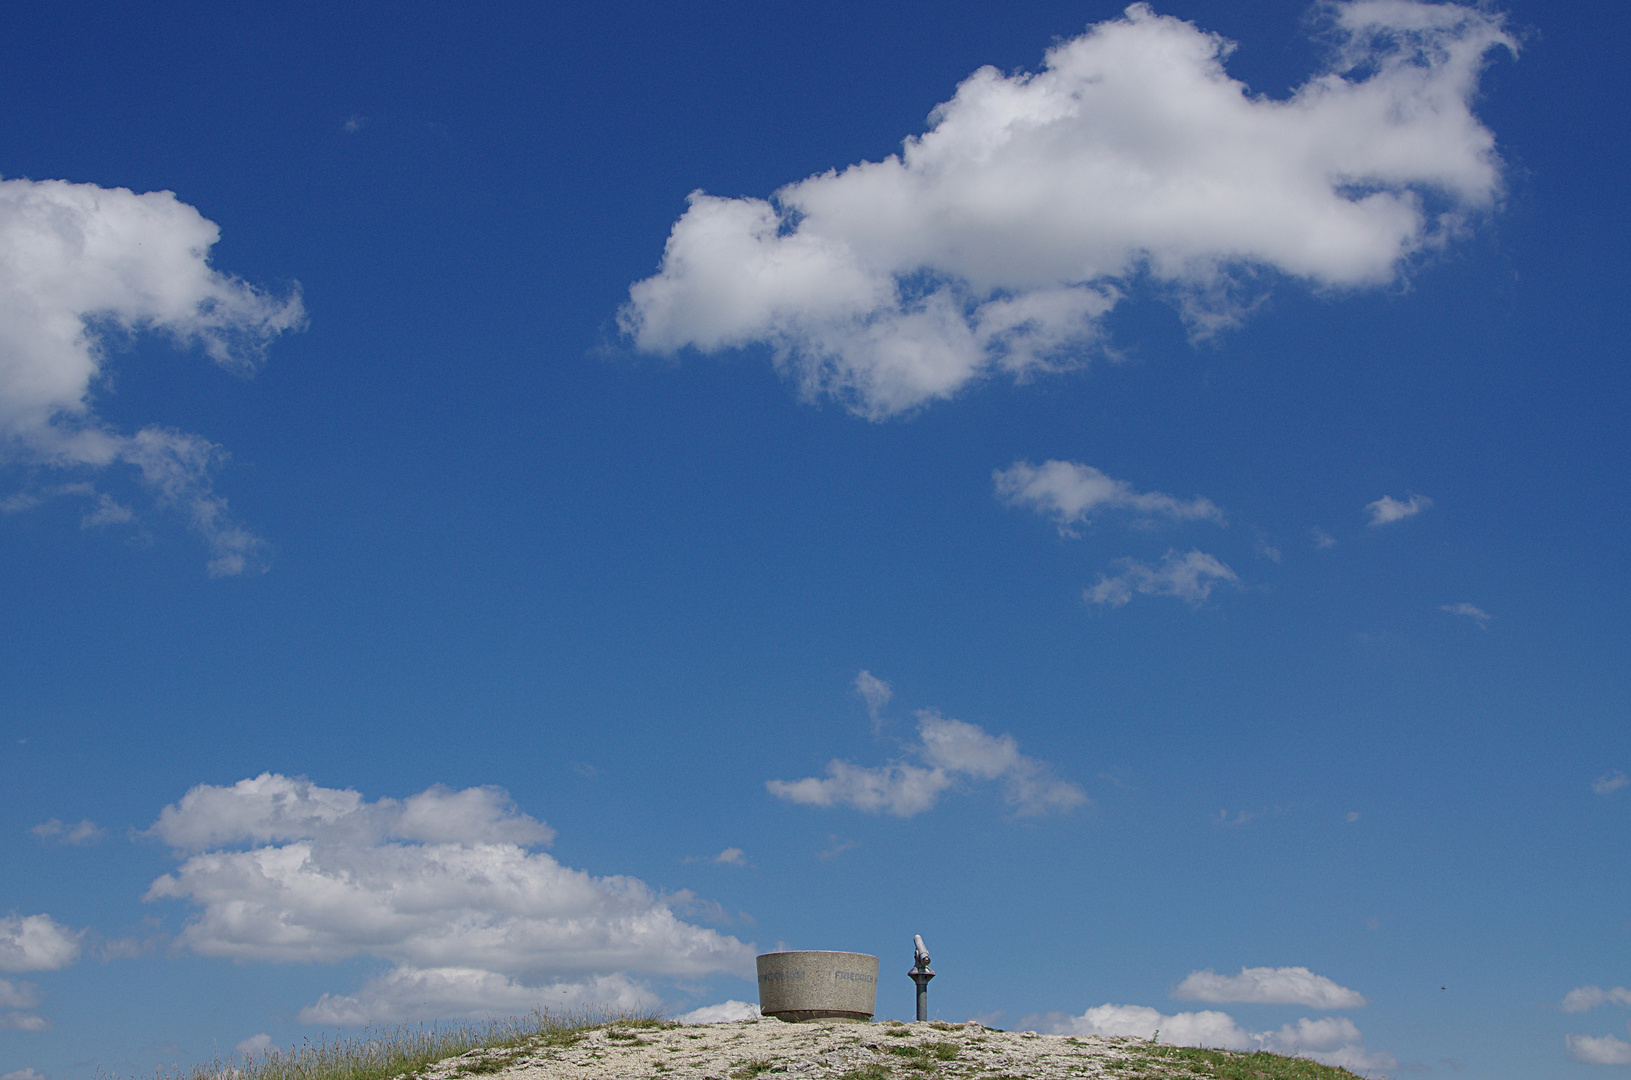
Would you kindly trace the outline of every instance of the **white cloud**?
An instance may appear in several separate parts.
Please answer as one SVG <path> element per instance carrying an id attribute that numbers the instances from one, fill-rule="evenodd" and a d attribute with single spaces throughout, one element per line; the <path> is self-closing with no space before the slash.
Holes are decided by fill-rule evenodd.
<path id="1" fill-rule="evenodd" d="M 0 1080 L 47 1080 L 46 1075 L 31 1067 L 12 1071 L 0 1076 Z"/>
<path id="2" fill-rule="evenodd" d="M 81 528 L 91 528 L 132 522 L 135 515 L 132 508 L 119 503 L 106 493 L 95 493 L 96 507 L 81 516 Z"/>
<path id="3" fill-rule="evenodd" d="M 59 468 L 102 468 L 119 462 L 134 467 L 160 504 L 179 509 L 210 547 L 212 575 L 233 574 L 258 568 L 265 543 L 229 519 L 225 500 L 212 492 L 211 476 L 225 456 L 223 449 L 201 437 L 154 425 L 126 435 L 104 424 L 93 405 L 93 391 L 106 392 L 105 368 L 118 341 L 140 331 L 162 332 L 181 346 L 197 345 L 220 366 L 246 374 L 254 369 L 272 338 L 305 325 L 298 291 L 280 300 L 209 266 L 208 253 L 219 237 L 218 227 L 169 192 L 136 193 L 87 184 L 16 179 L 0 181 L 0 388 L 0 457 Z M 129 521 L 133 511 L 103 496 L 85 522 L 90 525 Z"/>
<path id="4" fill-rule="evenodd" d="M 805 805 L 824 807 L 842 805 L 869 812 L 887 812 L 905 818 L 932 808 L 939 796 L 954 780 L 943 771 L 906 764 L 865 767 L 836 759 L 829 763 L 826 778 L 808 777 L 794 781 L 769 780 L 766 789 L 779 798 Z"/>
<path id="5" fill-rule="evenodd" d="M 154 880 L 145 899 L 184 899 L 197 907 L 175 942 L 200 954 L 246 960 L 334 961 L 366 954 L 397 966 L 353 997 L 326 997 L 312 1007 L 311 1017 L 403 1017 L 409 998 L 447 1008 L 467 991 L 472 1009 L 566 986 L 613 987 L 595 980 L 616 977 L 623 1001 L 627 972 L 675 976 L 751 971 L 752 947 L 677 918 L 670 898 L 627 876 L 592 877 L 523 846 L 550 840 L 554 830 L 514 809 L 503 790 L 489 787 L 454 791 L 438 786 L 404 800 L 367 801 L 355 791 L 324 788 L 305 780 L 267 774 L 229 787 L 199 786 L 164 811 L 149 833 L 172 844 L 184 860 L 175 872 Z M 520 980 L 542 975 L 556 981 L 538 986 Z"/>
<path id="6" fill-rule="evenodd" d="M 1491 616 L 1486 612 L 1470 603 L 1462 602 L 1461 603 L 1440 605 L 1440 610 L 1453 614 L 1470 618 L 1481 628 L 1486 628 Z"/>
<path id="7" fill-rule="evenodd" d="M 675 1018 L 682 1024 L 703 1024 L 726 1023 L 759 1018 L 761 1013 L 758 1005 L 733 999 L 725 1002 L 698 1008 Z"/>
<path id="8" fill-rule="evenodd" d="M 97 528 L 130 523 L 136 520 L 137 515 L 132 508 L 119 503 L 108 494 L 97 490 L 93 484 L 84 481 L 57 485 L 39 486 L 15 493 L 0 500 L 0 513 L 21 513 L 40 505 L 50 497 L 78 497 L 89 501 L 91 505 L 81 514 L 80 523 L 82 529 Z"/>
<path id="9" fill-rule="evenodd" d="M 826 777 L 809 777 L 794 781 L 770 780 L 766 789 L 778 797 L 800 804 L 825 807 L 840 805 L 871 812 L 885 812 L 906 818 L 932 808 L 940 794 L 962 779 L 998 781 L 1003 787 L 1005 801 L 1022 817 L 1066 810 L 1089 801 L 1081 789 L 1054 776 L 1050 765 L 1021 754 L 1012 735 L 991 736 L 980 726 L 944 717 L 932 710 L 918 711 L 918 743 L 907 749 L 925 765 L 897 762 L 868 768 L 837 759 L 829 763 Z"/>
<path id="10" fill-rule="evenodd" d="M 996 370 L 1019 376 L 1077 365 L 1101 335 L 1101 319 L 1140 277 L 1176 300 L 1197 335 L 1234 323 L 1277 274 L 1324 288 L 1368 288 L 1397 280 L 1413 255 L 1432 249 L 1496 202 L 1502 186 L 1493 137 L 1469 109 L 1487 51 L 1514 45 L 1497 16 L 1472 7 L 1393 0 L 1360 0 L 1326 6 L 1336 62 L 1281 101 L 1257 95 L 1223 70 L 1233 43 L 1141 4 L 1048 50 L 1042 72 L 1007 74 L 981 67 L 930 115 L 928 132 L 906 139 L 901 154 L 789 183 L 769 200 L 694 194 L 668 239 L 657 275 L 634 284 L 618 321 L 639 349 L 667 355 L 690 346 L 706 353 L 763 342 L 808 395 L 830 394 L 864 417 L 882 418 L 946 397 Z"/>
<path id="11" fill-rule="evenodd" d="M 1159 566 L 1153 567 L 1130 558 L 1121 560 L 1122 572 L 1114 576 L 1101 576 L 1098 583 L 1084 591 L 1084 597 L 1088 602 L 1118 607 L 1128 603 L 1135 594 L 1172 596 L 1197 606 L 1207 599 L 1218 582 L 1236 583 L 1239 579 L 1232 569 L 1211 555 L 1194 549 L 1182 555 L 1170 549 Z"/>
<path id="12" fill-rule="evenodd" d="M 105 831 L 89 820 L 83 820 L 75 825 L 66 824 L 56 818 L 52 818 L 42 824 L 32 827 L 30 831 L 43 840 L 53 840 L 64 844 L 79 845 L 95 842 L 103 838 Z"/>
<path id="13" fill-rule="evenodd" d="M 1264 1050 L 1279 1054 L 1303 1057 L 1348 1068 L 1391 1069 L 1397 1066 L 1391 1055 L 1366 1051 L 1361 1044 L 1361 1032 L 1349 1019 L 1338 1017 L 1312 1019 L 1304 1018 L 1273 1031 L 1252 1032 L 1241 1027 L 1229 1014 L 1213 1010 L 1167 1015 L 1146 1006 L 1107 1004 L 1087 1010 L 1080 1018 L 1059 1013 L 1021 1020 L 1020 1026 L 1031 1026 L 1057 1034 L 1149 1038 L 1159 1031 L 1159 1043 L 1248 1051 Z"/>
<path id="14" fill-rule="evenodd" d="M 680 861 L 688 864 L 702 862 L 707 862 L 720 865 L 729 865 L 741 867 L 745 867 L 749 865 L 743 849 L 735 847 L 728 847 L 715 856 L 701 856 L 689 855 L 684 857 Z M 670 899 L 676 899 L 683 894 L 683 889 L 681 894 L 676 894 Z"/>
<path id="15" fill-rule="evenodd" d="M 1598 1037 L 1570 1034 L 1565 1036 L 1565 1044 L 1570 1057 L 1583 1063 L 1609 1065 L 1631 1065 L 1631 1043 L 1610 1035 Z"/>
<path id="16" fill-rule="evenodd" d="M 37 1015 L 20 1012 L 6 1012 L 0 1014 L 0 1031 L 7 1030 L 30 1031 L 43 1031 L 51 1029 L 49 1022 Z"/>
<path id="17" fill-rule="evenodd" d="M 992 473 L 997 496 L 1009 505 L 1028 507 L 1053 518 L 1063 533 L 1070 534 L 1070 526 L 1086 521 L 1092 513 L 1102 510 L 1126 510 L 1148 517 L 1165 517 L 1180 520 L 1204 519 L 1223 522 L 1222 510 L 1204 497 L 1184 500 L 1158 492 L 1139 493 L 1124 481 L 1113 479 L 1090 465 L 1051 459 L 1038 466 L 1019 460 L 1006 469 Z"/>
<path id="18" fill-rule="evenodd" d="M 1022 817 L 1069 809 L 1087 802 L 1087 796 L 1075 785 L 1054 777 L 1051 765 L 1019 754 L 1016 741 L 1009 733 L 994 738 L 977 725 L 943 717 L 932 709 L 918 712 L 923 757 L 933 766 L 952 774 L 999 781 L 1004 789 L 1004 798 Z"/>
<path id="19" fill-rule="evenodd" d="M 618 973 L 578 981 L 525 985 L 515 979 L 490 970 L 459 967 L 424 969 L 401 965 L 370 981 L 355 995 L 326 994 L 296 1014 L 300 1023 L 343 1027 L 433 1019 L 445 1017 L 524 1013 L 536 1008 L 559 1013 L 586 1010 L 617 1012 L 650 1009 L 661 1004 L 645 987 Z"/>
<path id="20" fill-rule="evenodd" d="M 881 712 L 894 695 L 891 684 L 863 669 L 858 674 L 854 683 L 856 691 L 865 702 L 871 717 L 875 723 L 880 719 Z"/>
<path id="21" fill-rule="evenodd" d="M 1631 783 L 1631 779 L 1621 770 L 1614 770 L 1596 779 L 1592 784 L 1592 791 L 1598 795 L 1607 795 L 1626 786 Z"/>
<path id="22" fill-rule="evenodd" d="M 229 787 L 197 784 L 177 804 L 165 807 L 148 833 L 183 851 L 199 851 L 227 844 L 313 839 L 364 846 L 390 840 L 436 843 L 482 843 L 524 845 L 550 844 L 556 833 L 551 827 L 517 811 L 502 788 L 490 786 L 453 791 L 439 784 L 401 801 L 385 797 L 369 803 L 356 790 L 323 788 L 306 779 L 265 773 Z"/>
<path id="23" fill-rule="evenodd" d="M 1393 523 L 1411 517 L 1432 506 L 1434 501 L 1424 496 L 1411 494 L 1407 501 L 1400 501 L 1386 495 L 1366 505 L 1365 509 L 1370 513 L 1369 526 L 1373 528 Z"/>
<path id="24" fill-rule="evenodd" d="M 1309 529 L 1310 536 L 1314 543 L 1316 548 L 1322 550 L 1336 545 L 1338 541 L 1323 530 L 1316 528 Z"/>
<path id="25" fill-rule="evenodd" d="M 0 917 L 0 971 L 17 972 L 56 970 L 73 963 L 79 956 L 83 931 L 72 931 L 44 914 Z"/>
<path id="26" fill-rule="evenodd" d="M 271 1036 L 266 1033 L 259 1033 L 240 1041 L 235 1048 L 238 1053 L 248 1056 L 259 1055 L 270 1049 L 272 1042 Z"/>
<path id="27" fill-rule="evenodd" d="M 1355 991 L 1341 986 L 1328 978 L 1313 973 L 1306 967 L 1257 967 L 1242 969 L 1238 975 L 1220 975 L 1209 969 L 1192 972 L 1173 989 L 1171 996 L 1176 999 L 1223 1003 L 1227 1002 L 1289 1004 L 1321 1009 L 1359 1008 L 1367 1004 L 1367 999 Z"/>
<path id="28" fill-rule="evenodd" d="M 1586 1011 L 1606 1003 L 1611 1003 L 1631 1007 L 1631 991 L 1624 987 L 1616 987 L 1606 990 L 1594 985 L 1587 985 L 1572 990 L 1565 996 L 1560 1005 L 1563 1012 L 1574 1013 Z"/>
<path id="29" fill-rule="evenodd" d="M 31 1008 L 39 1004 L 40 997 L 37 985 L 29 982 L 15 982 L 0 978 L 0 1007 L 23 1009 Z"/>

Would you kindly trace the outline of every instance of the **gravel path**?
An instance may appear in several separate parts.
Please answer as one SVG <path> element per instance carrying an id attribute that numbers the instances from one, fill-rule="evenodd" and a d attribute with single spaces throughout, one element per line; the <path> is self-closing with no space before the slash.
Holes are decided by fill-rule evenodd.
<path id="1" fill-rule="evenodd" d="M 1061 1080 L 1114 1075 L 1145 1056 L 1146 1043 L 1132 1039 L 1081 1038 L 992 1031 L 975 1024 L 825 1023 L 789 1024 L 771 1018 L 660 1029 L 612 1026 L 587 1033 L 569 1045 L 548 1045 L 544 1040 L 522 1048 L 501 1051 L 481 1050 L 441 1062 L 424 1073 L 425 1080 L 450 1080 L 478 1076 L 517 1080 L 774 1080 L 782 1074 L 802 1080 L 911 1080 L 1022 1077 L 1026 1080 Z"/>

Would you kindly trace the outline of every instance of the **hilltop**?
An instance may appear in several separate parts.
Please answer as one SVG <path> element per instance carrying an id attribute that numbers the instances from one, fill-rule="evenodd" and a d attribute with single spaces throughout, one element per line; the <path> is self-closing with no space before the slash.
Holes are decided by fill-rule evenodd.
<path id="1" fill-rule="evenodd" d="M 1119 1080 L 1184 1080 L 1197 1077 L 1224 1080 L 1343 1080 L 1355 1074 L 1299 1058 L 1175 1047 L 1129 1038 L 1072 1037 L 996 1031 L 974 1023 L 787 1023 L 768 1018 L 730 1023 L 685 1026 L 651 1019 L 624 1020 L 591 1027 L 562 1028 L 502 1047 L 478 1049 L 428 1065 L 415 1075 L 423 1080 L 458 1080 L 475 1075 L 503 1080 L 749 1080 L 781 1074 L 809 1080 L 1074 1080 L 1099 1076 Z"/>

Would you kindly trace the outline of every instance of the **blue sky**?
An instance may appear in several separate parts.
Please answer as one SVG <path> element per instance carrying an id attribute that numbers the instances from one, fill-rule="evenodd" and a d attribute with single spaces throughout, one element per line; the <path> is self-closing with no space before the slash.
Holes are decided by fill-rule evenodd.
<path id="1" fill-rule="evenodd" d="M 1627 13 L 1609 4 L 1270 3 L 1235 4 L 712 6 L 54 5 L 7 16 L 0 206 L 0 1078 L 46 1080 L 138 1073 L 368 1025 L 610 1002 L 688 1011 L 753 1000 L 752 954 L 785 946 L 879 953 L 881 1017 L 910 1017 L 912 933 L 935 955 L 932 1010 L 945 1019 L 1309 1053 L 1370 1076 L 1611 1077 L 1631 1064 L 1627 822 L 1631 813 L 1626 438 Z"/>

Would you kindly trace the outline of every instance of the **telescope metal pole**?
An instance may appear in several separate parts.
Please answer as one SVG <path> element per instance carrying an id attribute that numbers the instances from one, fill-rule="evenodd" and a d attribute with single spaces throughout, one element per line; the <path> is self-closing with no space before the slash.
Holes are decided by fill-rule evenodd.
<path id="1" fill-rule="evenodd" d="M 935 972 L 927 968 L 915 968 L 908 973 L 916 985 L 916 1019 L 921 1022 L 928 1020 L 927 992 L 929 981 L 935 976 Z"/>

